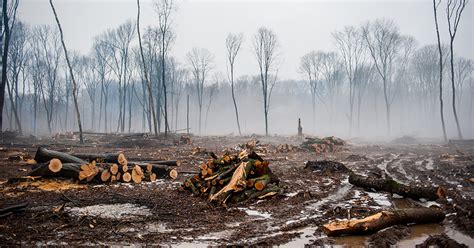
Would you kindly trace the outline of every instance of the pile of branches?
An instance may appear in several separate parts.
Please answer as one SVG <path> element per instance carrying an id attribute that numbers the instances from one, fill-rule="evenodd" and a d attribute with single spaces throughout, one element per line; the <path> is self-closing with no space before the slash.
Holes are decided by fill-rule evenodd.
<path id="1" fill-rule="evenodd" d="M 269 162 L 262 159 L 257 153 L 245 150 L 236 155 L 231 155 L 227 153 L 221 157 L 217 157 L 214 153 L 210 153 L 211 158 L 207 162 L 201 164 L 199 173 L 188 178 L 184 182 L 182 186 L 184 189 L 190 191 L 193 195 L 205 197 L 211 202 L 227 207 L 227 203 L 232 203 L 245 202 L 254 199 L 259 199 L 280 194 L 284 191 L 279 185 L 279 179 L 274 175 L 269 167 Z"/>
<path id="2" fill-rule="evenodd" d="M 177 179 L 177 173 L 175 166 L 179 166 L 179 161 L 169 160 L 171 161 L 145 161 L 129 162 L 123 153 L 89 154 L 81 154 L 73 155 L 57 151 L 49 150 L 45 148 L 39 147 L 35 155 L 33 169 L 28 175 L 31 177 L 41 177 L 66 178 L 76 180 L 80 182 L 93 182 L 97 183 L 118 182 L 129 182 L 140 183 L 143 181 L 154 181 L 158 178 L 168 178 Z"/>
<path id="3" fill-rule="evenodd" d="M 345 145 L 345 141 L 341 139 L 333 136 L 328 136 L 330 137 L 325 137 L 321 138 L 317 137 L 308 137 L 304 138 L 307 139 L 301 144 L 301 148 L 308 150 L 312 150 L 316 152 L 317 154 L 329 152 L 334 152 L 341 151 L 343 146 Z"/>

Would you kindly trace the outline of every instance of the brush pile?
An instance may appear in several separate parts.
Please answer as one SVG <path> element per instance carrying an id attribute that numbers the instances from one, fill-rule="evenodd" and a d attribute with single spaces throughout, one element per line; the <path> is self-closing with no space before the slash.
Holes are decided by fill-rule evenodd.
<path id="1" fill-rule="evenodd" d="M 205 197 L 210 201 L 226 207 L 228 203 L 246 202 L 253 199 L 259 199 L 283 193 L 283 189 L 278 186 L 279 182 L 278 178 L 274 175 L 269 167 L 269 162 L 262 159 L 257 153 L 245 150 L 237 154 L 231 155 L 227 152 L 221 157 L 217 157 L 214 153 L 210 153 L 211 158 L 205 163 L 201 163 L 199 173 L 188 178 L 184 182 L 182 186 L 184 189 L 190 191 L 193 195 Z"/>
<path id="2" fill-rule="evenodd" d="M 174 167 L 179 165 L 179 161 L 145 161 L 129 162 L 123 153 L 91 154 L 81 154 L 73 155 L 57 151 L 50 150 L 40 147 L 37 150 L 34 160 L 38 163 L 33 166 L 33 170 L 27 175 L 31 177 L 44 177 L 67 178 L 83 182 L 108 183 L 109 182 L 129 182 L 140 183 L 143 181 L 154 181 L 158 178 L 168 178 L 177 179 L 177 172 Z"/>
<path id="3" fill-rule="evenodd" d="M 306 141 L 305 141 L 301 144 L 301 148 L 314 151 L 318 154 L 323 153 L 330 152 L 334 152 L 341 151 L 343 147 L 345 144 L 344 140 L 341 139 L 333 136 L 332 136 L 322 138 L 316 137 L 306 137 Z"/>

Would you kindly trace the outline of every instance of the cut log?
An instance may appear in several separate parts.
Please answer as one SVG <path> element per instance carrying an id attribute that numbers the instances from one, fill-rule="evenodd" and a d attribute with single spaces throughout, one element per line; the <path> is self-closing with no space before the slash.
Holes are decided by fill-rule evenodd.
<path id="1" fill-rule="evenodd" d="M 131 174 L 129 172 L 125 172 L 122 177 L 122 180 L 125 182 L 130 182 L 132 178 Z"/>
<path id="2" fill-rule="evenodd" d="M 53 172 L 55 173 L 60 171 L 62 167 L 62 164 L 60 160 L 58 159 L 51 159 L 48 165 L 48 169 Z"/>
<path id="3" fill-rule="evenodd" d="M 157 177 L 155 173 L 151 173 L 149 177 L 150 181 L 152 182 L 156 181 L 156 177 Z"/>
<path id="4" fill-rule="evenodd" d="M 132 170 L 132 175 L 131 173 L 132 179 L 132 181 L 136 183 L 141 183 L 142 180 L 144 176 L 144 174 L 141 167 L 137 165 L 135 165 L 135 166 Z"/>
<path id="5" fill-rule="evenodd" d="M 103 170 L 101 174 L 101 180 L 102 182 L 106 182 L 109 181 L 109 180 L 111 176 L 111 174 L 109 170 Z"/>
<path id="6" fill-rule="evenodd" d="M 61 163 L 58 159 L 54 159 L 50 162 L 44 163 L 41 164 L 28 174 L 30 176 L 53 177 L 59 177 L 68 178 L 76 180 L 79 178 L 79 174 L 81 170 L 80 167 L 82 165 L 75 163 Z M 50 166 L 51 162 L 55 164 L 60 163 L 60 170 L 55 172 L 56 171 L 50 170 L 52 169 L 50 168 L 55 166 Z"/>
<path id="7" fill-rule="evenodd" d="M 446 193 L 444 187 L 431 187 L 409 186 L 402 184 L 390 179 L 384 179 L 372 177 L 366 177 L 352 173 L 349 177 L 349 182 L 354 185 L 365 188 L 372 189 L 394 193 L 399 194 L 397 195 L 408 197 L 416 200 L 422 198 L 429 200 L 434 200 L 446 197 Z"/>
<path id="8" fill-rule="evenodd" d="M 129 163 L 128 162 L 124 154 L 123 153 L 119 153 L 117 159 L 117 163 L 123 166 L 125 166 Z"/>
<path id="9" fill-rule="evenodd" d="M 83 164 L 87 163 L 87 162 L 79 158 L 66 153 L 50 150 L 47 149 L 39 146 L 36 152 L 34 160 L 39 163 L 42 163 L 47 162 L 54 158 L 58 159 L 63 163 L 78 163 Z"/>
<path id="10" fill-rule="evenodd" d="M 322 230 L 329 236 L 334 236 L 346 234 L 354 235 L 355 234 L 366 234 L 375 232 L 393 225 L 402 224 L 412 224 L 435 223 L 443 221 L 445 217 L 445 214 L 442 209 L 435 207 L 431 208 L 413 208 L 390 210 L 386 210 L 362 219 L 340 221 L 336 221 L 323 225 Z"/>
<path id="11" fill-rule="evenodd" d="M 119 152 L 118 153 L 114 153 L 94 154 L 74 154 L 74 156 L 79 158 L 90 162 L 95 161 L 99 163 L 119 163 L 119 160 L 122 160 L 123 163 L 123 157 L 124 157 L 123 153 Z M 123 156 L 121 159 L 120 156 Z"/>
<path id="12" fill-rule="evenodd" d="M 263 190 L 266 186 L 268 184 L 271 182 L 271 178 L 269 174 L 267 174 L 262 176 L 257 180 L 256 180 L 254 185 L 257 190 L 259 191 Z"/>
<path id="13" fill-rule="evenodd" d="M 114 164 L 111 165 L 109 169 L 112 175 L 116 175 L 117 174 L 119 169 L 118 165 L 114 163 Z"/>
<path id="14" fill-rule="evenodd" d="M 257 190 L 253 188 L 254 189 L 248 189 L 244 191 L 238 193 L 233 196 L 232 195 L 231 201 L 232 203 L 245 202 L 254 199 L 258 198 L 261 199 L 266 197 L 284 193 L 283 192 L 283 189 L 274 184 L 269 184 L 267 187 L 260 191 Z"/>
<path id="15" fill-rule="evenodd" d="M 228 184 L 224 187 L 221 190 L 210 197 L 210 201 L 216 201 L 222 204 L 224 204 L 228 197 L 232 192 L 237 192 L 242 190 L 246 188 L 246 183 L 247 185 L 246 179 L 250 170 L 252 169 L 253 165 L 251 162 L 242 162 L 237 168 Z"/>
<path id="16" fill-rule="evenodd" d="M 153 173 L 156 175 L 156 178 L 168 178 L 176 179 L 178 174 L 178 172 L 174 168 L 164 165 L 152 164 L 148 164 L 134 163 L 130 162 L 131 165 L 136 165 L 140 166 L 143 171 L 145 171 Z"/>

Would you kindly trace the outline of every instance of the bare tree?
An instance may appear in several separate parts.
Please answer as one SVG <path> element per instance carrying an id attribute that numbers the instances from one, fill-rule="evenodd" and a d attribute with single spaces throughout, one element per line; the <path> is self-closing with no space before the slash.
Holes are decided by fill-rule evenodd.
<path id="1" fill-rule="evenodd" d="M 434 14 L 435 26 L 436 30 L 438 47 L 439 57 L 439 93 L 440 109 L 440 113 L 442 128 L 444 141 L 447 142 L 447 137 L 444 118 L 443 94 L 443 86 L 442 82 L 443 78 L 443 58 L 441 42 L 440 37 L 438 21 L 437 14 L 437 10 L 441 2 L 441 0 L 437 1 L 433 0 L 433 6 Z"/>
<path id="2" fill-rule="evenodd" d="M 396 57 L 397 57 L 400 47 L 402 43 L 402 39 L 398 31 L 398 29 L 392 21 L 382 20 L 377 20 L 372 23 L 368 23 L 363 29 L 363 36 L 372 58 L 375 68 L 382 80 L 386 112 L 387 130 L 390 135 L 390 116 L 391 104 L 393 100 L 393 77 L 395 70 Z"/>
<path id="3" fill-rule="evenodd" d="M 235 60 L 240 50 L 241 45 L 243 41 L 243 35 L 244 34 L 241 33 L 237 34 L 228 34 L 228 35 L 226 39 L 227 57 L 228 69 L 228 75 L 231 86 L 231 91 L 235 112 L 237 125 L 239 133 L 240 136 L 241 134 L 241 130 L 240 126 L 239 119 L 238 109 L 235 96 L 234 72 Z"/>
<path id="4" fill-rule="evenodd" d="M 2 35 L 1 39 L 3 43 L 2 50 L 2 56 L 1 60 L 2 64 L 1 70 L 0 94 L 0 134 L 3 129 L 3 111 L 4 105 L 5 89 L 7 81 L 7 74 L 8 54 L 10 41 L 10 37 L 11 29 L 15 21 L 18 4 L 18 0 L 11 1 L 11 6 L 8 5 L 9 0 L 3 0 L 2 7 L 2 21 L 1 25 L 3 29 L 1 33 Z"/>
<path id="5" fill-rule="evenodd" d="M 264 108 L 265 128 L 265 133 L 268 137 L 268 116 L 270 104 L 271 94 L 273 88 L 276 82 L 277 75 L 276 71 L 272 79 L 271 73 L 276 69 L 276 61 L 277 55 L 278 41 L 276 36 L 274 32 L 264 27 L 260 27 L 254 37 L 254 50 L 255 54 L 259 67 L 260 79 L 262 90 Z"/>
<path id="6" fill-rule="evenodd" d="M 452 97 L 452 104 L 453 112 L 455 119 L 459 139 L 463 139 L 462 132 L 460 126 L 456 108 L 456 95 L 454 61 L 454 43 L 455 37 L 457 32 L 461 17 L 463 11 L 469 0 L 448 0 L 446 8 L 448 27 L 450 39 L 450 63 L 451 75 Z"/>
<path id="7" fill-rule="evenodd" d="M 175 37 L 171 27 L 172 22 L 171 15 L 174 9 L 173 0 L 156 0 L 154 3 L 155 10 L 158 16 L 158 25 L 161 36 L 160 54 L 161 60 L 161 79 L 163 91 L 164 100 L 164 104 L 163 109 L 164 109 L 165 133 L 165 137 L 169 130 L 168 118 L 167 103 L 167 96 L 166 73 L 166 60 L 167 54 L 173 41 Z"/>
<path id="8" fill-rule="evenodd" d="M 206 111 L 205 122 L 205 126 L 204 124 L 205 130 L 207 130 L 207 123 L 209 111 L 211 108 L 212 103 L 215 97 L 216 91 L 217 91 L 219 87 L 219 83 L 221 80 L 222 75 L 218 72 L 214 74 L 214 82 L 213 84 L 206 87 L 208 91 L 208 103 Z"/>
<path id="9" fill-rule="evenodd" d="M 353 26 L 346 26 L 342 31 L 338 31 L 332 34 L 334 39 L 335 39 L 337 47 L 339 48 L 342 58 L 342 62 L 345 73 L 349 82 L 349 102 L 350 106 L 349 117 L 349 135 L 351 134 L 353 121 L 353 115 L 356 92 L 357 72 L 363 64 L 365 60 L 365 56 L 364 41 L 362 33 Z"/>
<path id="10" fill-rule="evenodd" d="M 201 133 L 202 115 L 202 111 L 204 91 L 204 85 L 206 81 L 208 74 L 213 66 L 213 57 L 211 53 L 207 49 L 203 48 L 193 48 L 192 51 L 188 52 L 187 57 L 189 63 L 191 67 L 191 71 L 193 75 L 196 86 L 196 92 L 198 100 L 199 114 L 199 133 Z"/>
<path id="11" fill-rule="evenodd" d="M 80 139 L 80 144 L 84 143 L 83 137 L 81 120 L 77 99 L 77 85 L 74 76 L 72 67 L 70 63 L 68 55 L 66 46 L 64 42 L 63 32 L 56 11 L 52 2 L 52 0 L 49 1 L 54 14 L 56 22 L 58 26 L 61 38 L 62 47 L 63 47 L 66 60 L 69 70 L 73 85 L 73 96 L 76 113 L 78 124 Z"/>
<path id="12" fill-rule="evenodd" d="M 462 57 L 458 57 L 455 61 L 454 68 L 455 66 L 455 78 L 457 78 L 456 86 L 458 91 L 457 103 L 459 109 L 461 104 L 464 88 L 464 84 L 468 78 L 470 74 L 473 69 L 473 61 L 469 59 Z"/>
<path id="13" fill-rule="evenodd" d="M 153 121 L 154 127 L 154 132 L 156 136 L 158 133 L 157 126 L 156 113 L 155 115 L 154 103 L 151 84 L 148 78 L 148 73 L 146 65 L 145 57 L 144 56 L 142 43 L 139 24 L 140 22 L 140 5 L 139 0 L 137 0 L 137 10 L 138 8 L 137 15 L 137 29 L 139 41 L 140 53 L 142 61 L 142 68 L 145 81 L 149 94 L 149 102 L 150 112 L 152 112 Z"/>
<path id="14" fill-rule="evenodd" d="M 10 43 L 11 49 L 9 49 L 8 67 L 9 75 L 7 82 L 7 88 L 10 101 L 11 108 L 12 114 L 14 117 L 18 131 L 22 134 L 22 127 L 20 117 L 19 109 L 20 101 L 18 85 L 19 85 L 19 78 L 22 71 L 24 71 L 27 58 L 28 54 L 27 39 L 28 31 L 24 24 L 20 22 L 16 22 L 12 29 Z"/>
<path id="15" fill-rule="evenodd" d="M 304 55 L 301 59 L 299 70 L 303 74 L 307 77 L 311 93 L 312 107 L 312 120 L 313 130 L 315 127 L 315 123 L 316 123 L 315 119 L 316 113 L 315 114 L 316 104 L 316 97 L 320 95 L 318 84 L 321 80 L 322 76 L 322 66 L 323 52 L 319 51 L 318 52 L 312 51 Z"/>

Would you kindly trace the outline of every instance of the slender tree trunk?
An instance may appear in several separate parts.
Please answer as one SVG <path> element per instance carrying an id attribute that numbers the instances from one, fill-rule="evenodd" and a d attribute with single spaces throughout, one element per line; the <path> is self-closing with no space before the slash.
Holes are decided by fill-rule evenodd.
<path id="1" fill-rule="evenodd" d="M 443 76 L 443 59 L 441 43 L 439 29 L 437 15 L 437 8 L 435 0 L 433 0 L 434 16 L 436 31 L 438 44 L 439 58 L 439 69 L 440 73 L 439 78 L 439 92 L 440 110 L 440 114 L 442 127 L 444 142 L 447 142 L 447 137 L 444 118 L 443 101 L 443 93 L 442 95 L 443 90 L 443 86 L 442 82 Z"/>
<path id="2" fill-rule="evenodd" d="M 187 135 L 189 135 L 189 93 L 187 96 L 187 100 L 186 117 L 187 115 L 186 121 L 186 125 Z"/>
<path id="3" fill-rule="evenodd" d="M 386 112 L 387 129 L 387 133 L 389 136 L 391 131 L 390 118 L 390 105 L 388 97 L 387 88 L 387 80 L 384 76 L 383 81 L 384 99 L 385 100 Z"/>
<path id="4" fill-rule="evenodd" d="M 76 112 L 80 137 L 80 143 L 82 144 L 84 143 L 82 131 L 82 127 L 79 109 L 77 99 L 77 91 L 78 91 L 76 82 L 73 73 L 72 67 L 70 63 L 65 43 L 64 42 L 63 32 L 57 15 L 56 11 L 52 2 L 52 0 L 49 0 L 52 9 L 60 32 L 61 42 L 64 50 L 66 61 L 70 71 L 71 77 L 73 84 L 73 96 Z"/>
<path id="5" fill-rule="evenodd" d="M 12 117 L 11 119 L 15 118 L 16 125 L 20 134 L 22 134 L 22 129 L 21 124 L 16 107 L 16 106 L 13 100 L 12 91 L 11 93 L 12 89 L 9 86 L 8 79 L 7 82 L 7 87 L 9 95 L 12 113 L 11 117 Z"/>
<path id="6" fill-rule="evenodd" d="M 458 139 L 463 139 L 458 117 L 456 107 L 456 95 L 455 82 L 454 63 L 454 53 L 453 49 L 454 37 L 452 37 L 450 43 L 450 56 L 451 76 L 452 96 L 452 104 L 453 112 L 456 124 L 458 135 Z"/>
<path id="7" fill-rule="evenodd" d="M 154 132 L 156 136 L 158 134 L 157 127 L 157 121 L 155 113 L 153 98 L 153 93 L 152 89 L 151 84 L 148 78 L 148 74 L 146 66 L 146 61 L 144 56 L 141 38 L 140 29 L 140 4 L 139 0 L 137 0 L 137 7 L 138 11 L 137 16 L 137 29 L 139 41 L 140 52 L 144 74 L 145 79 L 149 93 L 149 107 L 151 108 L 150 112 L 152 112 L 153 121 L 154 125 Z"/>
<path id="8" fill-rule="evenodd" d="M 165 78 L 166 78 L 165 71 L 165 51 L 164 53 L 165 45 L 165 38 L 163 34 L 162 41 L 162 52 L 161 57 L 162 63 L 161 63 L 162 79 L 162 83 L 164 98 L 164 112 L 165 132 L 165 138 L 167 135 L 169 130 L 168 121 L 167 101 L 167 88 Z"/>
<path id="9" fill-rule="evenodd" d="M 235 96 L 234 83 L 234 73 L 233 64 L 230 65 L 231 86 L 231 90 L 234 107 L 236 116 L 236 120 L 239 134 L 241 137 L 241 131 L 239 119 L 238 109 Z"/>
<path id="10" fill-rule="evenodd" d="M 0 86 L 0 134 L 3 130 L 3 114 L 4 104 L 5 90 L 7 79 L 7 65 L 9 45 L 10 33 L 9 24 L 9 20 L 7 10 L 7 4 L 8 0 L 3 0 L 2 10 L 3 20 L 4 36 L 2 40 L 3 44 L 2 65 L 2 78 Z"/>

